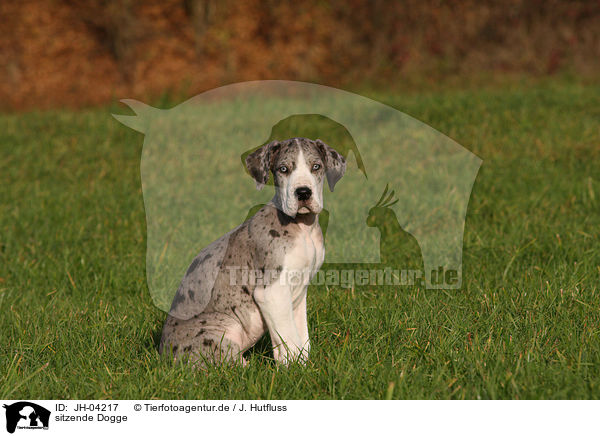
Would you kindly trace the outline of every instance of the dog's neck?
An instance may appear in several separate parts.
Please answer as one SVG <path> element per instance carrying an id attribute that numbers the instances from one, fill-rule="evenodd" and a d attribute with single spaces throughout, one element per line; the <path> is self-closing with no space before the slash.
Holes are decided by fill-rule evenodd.
<path id="1" fill-rule="evenodd" d="M 318 225 L 318 214 L 317 214 L 310 212 L 309 213 L 301 214 L 297 214 L 294 220 L 297 223 L 303 225 L 307 227 L 313 227 L 315 224 Z"/>

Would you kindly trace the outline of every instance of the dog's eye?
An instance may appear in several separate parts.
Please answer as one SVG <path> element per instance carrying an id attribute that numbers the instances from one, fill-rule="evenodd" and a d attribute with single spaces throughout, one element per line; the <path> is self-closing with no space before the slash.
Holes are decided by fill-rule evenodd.
<path id="1" fill-rule="evenodd" d="M 288 170 L 287 166 L 284 165 L 284 166 L 279 167 L 278 170 L 282 173 L 286 173 Z"/>
<path id="2" fill-rule="evenodd" d="M 312 168 L 313 171 L 316 171 L 320 169 L 321 167 L 321 165 L 319 164 L 314 164 Z"/>

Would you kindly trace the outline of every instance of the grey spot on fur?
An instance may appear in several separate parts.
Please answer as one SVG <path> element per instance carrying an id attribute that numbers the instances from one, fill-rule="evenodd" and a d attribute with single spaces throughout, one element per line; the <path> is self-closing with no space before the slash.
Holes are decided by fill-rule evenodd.
<path id="1" fill-rule="evenodd" d="M 187 275 L 188 275 L 194 272 L 195 270 L 201 262 L 198 258 L 194 259 L 187 271 L 186 274 Z"/>
<path id="2" fill-rule="evenodd" d="M 280 236 L 279 232 L 275 231 L 276 230 L 271 229 L 269 232 L 270 235 L 274 238 L 280 237 Z"/>
<path id="3" fill-rule="evenodd" d="M 176 307 L 182 303 L 183 303 L 185 299 L 184 295 L 177 293 L 174 298 L 172 305 L 172 307 Z"/>

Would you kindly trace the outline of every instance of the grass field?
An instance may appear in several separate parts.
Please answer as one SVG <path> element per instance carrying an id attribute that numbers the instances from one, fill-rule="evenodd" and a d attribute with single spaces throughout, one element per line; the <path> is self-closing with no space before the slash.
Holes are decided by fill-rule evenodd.
<path id="1" fill-rule="evenodd" d="M 157 344 L 165 314 L 152 304 L 145 278 L 145 222 L 139 167 L 143 136 L 115 122 L 108 108 L 72 112 L 66 111 L 0 115 L 0 309 L 0 398 L 83 398 L 262 399 L 463 399 L 600 398 L 600 86 L 562 80 L 506 85 L 492 89 L 459 89 L 421 93 L 375 94 L 380 100 L 427 123 L 458 141 L 483 159 L 470 201 L 464 237 L 463 288 L 454 292 L 402 288 L 392 292 L 376 288 L 364 291 L 318 287 L 309 288 L 308 313 L 312 347 L 309 365 L 277 368 L 270 359 L 266 340 L 250 355 L 248 368 L 212 368 L 205 374 L 167 361 L 158 355 Z"/>

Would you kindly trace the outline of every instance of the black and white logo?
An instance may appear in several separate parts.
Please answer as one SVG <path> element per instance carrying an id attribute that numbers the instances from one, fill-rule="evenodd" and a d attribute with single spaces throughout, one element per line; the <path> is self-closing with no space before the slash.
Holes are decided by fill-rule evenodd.
<path id="1" fill-rule="evenodd" d="M 22 401 L 7 405 L 2 405 L 6 410 L 6 428 L 9 433 L 14 433 L 16 429 L 48 429 L 50 415 L 50 411 L 43 407 L 31 402 Z"/>

